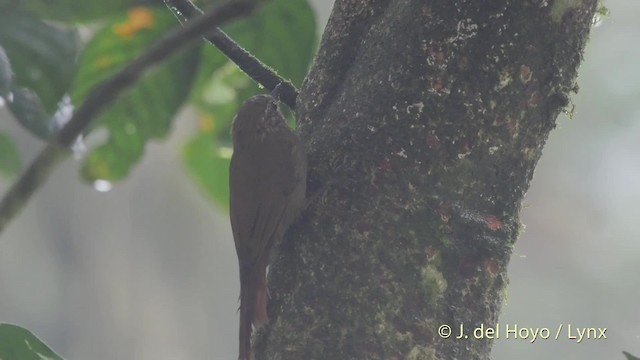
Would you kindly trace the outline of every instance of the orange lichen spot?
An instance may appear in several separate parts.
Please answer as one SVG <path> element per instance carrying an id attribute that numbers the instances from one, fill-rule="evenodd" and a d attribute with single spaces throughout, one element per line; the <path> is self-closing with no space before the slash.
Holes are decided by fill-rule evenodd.
<path id="1" fill-rule="evenodd" d="M 153 15 L 149 9 L 142 7 L 136 7 L 129 10 L 127 14 L 127 19 L 123 22 L 115 24 L 113 29 L 114 33 L 123 38 L 129 38 L 134 35 L 139 31 L 143 29 L 152 28 L 154 20 Z"/>
<path id="2" fill-rule="evenodd" d="M 378 168 L 378 169 L 384 172 L 390 172 L 392 171 L 392 167 L 391 162 L 388 158 L 385 158 L 379 163 Z"/>
<path id="3" fill-rule="evenodd" d="M 446 223 L 448 222 L 451 216 L 451 215 L 448 208 L 441 206 L 437 211 L 437 212 L 440 216 L 441 220 Z"/>
<path id="4" fill-rule="evenodd" d="M 540 99 L 540 97 L 537 91 L 534 91 L 529 97 L 527 101 L 527 106 L 531 108 L 534 108 L 538 106 Z"/>
<path id="5" fill-rule="evenodd" d="M 525 65 L 521 65 L 520 70 L 520 79 L 523 84 L 527 84 L 532 78 L 533 71 L 531 70 L 529 66 Z"/>
<path id="6" fill-rule="evenodd" d="M 428 246 L 425 253 L 428 261 L 431 261 L 436 257 L 437 251 L 433 246 Z"/>
<path id="7" fill-rule="evenodd" d="M 439 80 L 437 79 L 432 82 L 432 89 L 436 91 L 437 92 L 441 90 L 442 90 L 443 86 L 442 82 Z"/>
<path id="8" fill-rule="evenodd" d="M 496 276 L 498 272 L 498 264 L 496 260 L 494 259 L 487 259 L 489 260 L 485 260 L 484 265 L 485 270 L 491 275 L 494 276 Z"/>
<path id="9" fill-rule="evenodd" d="M 440 144 L 440 140 L 436 135 L 432 134 L 428 134 L 426 138 L 426 143 L 428 147 L 432 149 L 437 148 L 438 148 Z"/>
<path id="10" fill-rule="evenodd" d="M 516 137 L 518 135 L 519 131 L 519 123 L 517 119 L 513 118 L 509 115 L 507 115 L 505 119 L 505 125 L 512 137 Z"/>
<path id="11" fill-rule="evenodd" d="M 501 228 L 502 228 L 502 223 L 497 217 L 493 215 L 490 215 L 485 217 L 485 222 L 487 226 L 490 230 L 495 231 Z"/>
<path id="12" fill-rule="evenodd" d="M 199 117 L 198 122 L 198 127 L 200 131 L 208 133 L 212 132 L 214 129 L 214 124 L 215 126 L 214 120 L 212 116 L 207 114 L 204 114 Z"/>

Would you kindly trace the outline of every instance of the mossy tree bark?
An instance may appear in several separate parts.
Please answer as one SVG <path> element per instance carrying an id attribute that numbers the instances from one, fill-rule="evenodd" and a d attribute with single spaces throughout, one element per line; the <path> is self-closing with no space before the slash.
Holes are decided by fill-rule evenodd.
<path id="1" fill-rule="evenodd" d="M 521 229 L 518 213 L 544 144 L 575 85 L 577 70 L 597 5 L 597 0 L 507 0 L 485 1 L 449 0 L 336 0 L 316 60 L 302 88 L 297 107 L 299 130 L 308 147 L 311 187 L 333 181 L 326 194 L 312 205 L 288 235 L 270 272 L 270 324 L 259 332 L 256 339 L 256 359 L 489 359 L 491 340 L 454 339 L 460 323 L 469 328 L 496 325 L 507 282 L 506 269 L 511 251 Z M 450 324 L 455 332 L 446 340 L 437 333 L 441 324 Z"/>

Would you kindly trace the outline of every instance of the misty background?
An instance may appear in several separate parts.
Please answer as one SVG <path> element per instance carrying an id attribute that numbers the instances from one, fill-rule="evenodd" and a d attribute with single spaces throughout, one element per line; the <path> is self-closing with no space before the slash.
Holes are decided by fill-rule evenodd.
<path id="1" fill-rule="evenodd" d="M 33 197 L 20 216 L 11 223 L 0 238 L 0 322 L 16 323 L 32 331 L 68 360 L 155 359 L 198 359 L 231 360 L 237 358 L 237 313 L 239 288 L 237 262 L 227 214 L 210 203 L 183 170 L 180 157 L 181 146 L 197 125 L 195 114 L 184 108 L 168 140 L 147 145 L 144 158 L 127 179 L 106 193 L 98 192 L 78 177 L 79 162 L 69 159 L 56 168 L 48 182 Z M 494 360 L 555 358 L 572 359 L 623 359 L 623 349 L 640 357 L 640 240 L 640 70 L 640 49 L 637 45 L 640 34 L 640 0 L 605 0 L 611 14 L 593 29 L 580 71 L 580 93 L 571 97 L 576 109 L 572 120 L 562 115 L 546 146 L 520 215 L 527 230 L 516 245 L 509 268 L 510 285 L 500 320 L 501 325 L 550 329 L 552 335 L 560 324 L 582 327 L 607 327 L 607 339 L 588 340 L 578 344 L 575 340 L 496 340 L 493 352 Z M 4 108 L 0 110 L 0 128 L 15 137 L 26 164 L 44 145 L 17 125 Z M 312 0 L 320 29 L 325 25 L 332 1 Z M 11 182 L 0 178 L 0 192 L 4 193 Z"/>

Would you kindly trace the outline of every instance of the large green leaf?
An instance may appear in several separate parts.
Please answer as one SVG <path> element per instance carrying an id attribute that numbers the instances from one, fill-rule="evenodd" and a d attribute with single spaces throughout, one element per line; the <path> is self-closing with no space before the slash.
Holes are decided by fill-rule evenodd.
<path id="1" fill-rule="evenodd" d="M 61 79 L 63 83 L 57 89 L 46 83 L 42 86 L 38 85 L 38 89 L 42 90 L 52 102 L 55 96 L 62 96 L 62 99 L 58 99 L 56 111 L 51 111 L 54 115 L 50 115 L 36 92 L 30 88 L 22 87 L 17 84 L 15 75 L 8 56 L 3 47 L 0 44 L 0 104 L 7 104 L 17 121 L 33 134 L 43 139 L 47 139 L 58 130 L 58 126 L 63 122 L 57 123 L 63 115 L 62 109 L 65 105 L 64 99 L 69 98 L 62 95 L 67 84 L 68 79 L 64 78 Z M 18 54 L 13 54 L 19 57 L 22 44 L 18 48 Z M 55 68 L 49 71 L 55 71 Z M 47 90 L 53 89 L 53 92 Z"/>
<path id="2" fill-rule="evenodd" d="M 21 168 L 21 163 L 20 156 L 14 143 L 6 134 L 0 132 L 0 174 L 5 176 L 10 177 L 16 176 L 19 172 Z"/>
<path id="3" fill-rule="evenodd" d="M 31 332 L 21 327 L 10 324 L 2 323 L 0 326 L 0 359 L 5 360 L 64 360 L 56 354 L 44 343 L 40 340 Z"/>
<path id="4" fill-rule="evenodd" d="M 77 56 L 79 44 L 77 30 L 47 23 L 27 13 L 18 10 L 10 11 L 0 11 L 0 43 L 6 52 L 11 63 L 17 85 L 33 89 L 42 102 L 47 112 L 53 112 L 63 95 L 68 91 L 69 85 L 75 69 L 75 60 Z"/>
<path id="5" fill-rule="evenodd" d="M 142 155 L 147 141 L 153 138 L 161 138 L 166 135 L 177 111 L 189 93 L 199 57 L 199 49 L 196 48 L 174 57 L 167 62 L 149 71 L 135 86 L 120 97 L 98 120 L 97 125 L 107 127 L 109 134 L 107 142 L 93 150 L 88 156 L 83 166 L 82 175 L 88 180 L 92 181 L 100 179 L 112 181 L 123 179 Z M 87 45 L 79 60 L 79 70 L 72 87 L 71 96 L 74 104 L 80 104 L 87 93 L 92 87 L 112 74 L 138 55 L 176 24 L 173 15 L 163 7 L 155 8 L 137 8 L 117 17 L 104 26 Z"/>
<path id="6" fill-rule="evenodd" d="M 231 121 L 240 104 L 249 97 L 263 91 L 251 81 L 223 56 L 218 50 L 208 45 L 204 50 L 204 58 L 201 66 L 192 99 L 202 114 L 205 126 L 186 145 L 183 152 L 183 160 L 191 176 L 217 204 L 227 207 L 228 202 L 228 155 L 230 144 L 229 132 Z M 306 0 L 273 0 L 264 5 L 250 18 L 242 20 L 225 27 L 225 31 L 235 40 L 263 62 L 277 71 L 285 78 L 290 80 L 299 85 L 305 77 L 312 58 L 316 42 L 315 15 Z"/>
<path id="7" fill-rule="evenodd" d="M 205 190 L 210 199 L 216 204 L 224 208 L 228 205 L 229 199 L 229 184 L 228 180 L 229 174 L 229 165 L 231 148 L 218 146 L 213 140 L 209 132 L 203 131 L 191 139 L 185 146 L 183 150 L 183 157 L 184 163 L 188 171 L 195 183 Z M 207 118 L 200 120 L 206 124 Z"/>
<path id="8" fill-rule="evenodd" d="M 38 96 L 33 90 L 26 88 L 13 88 L 11 96 L 13 101 L 8 102 L 8 107 L 22 126 L 41 139 L 48 139 L 57 129 L 54 124 L 55 118 L 48 114 Z"/>

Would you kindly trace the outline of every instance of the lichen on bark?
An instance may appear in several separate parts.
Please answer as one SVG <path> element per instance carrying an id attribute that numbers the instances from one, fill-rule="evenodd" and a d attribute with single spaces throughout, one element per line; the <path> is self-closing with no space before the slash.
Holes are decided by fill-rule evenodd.
<path id="1" fill-rule="evenodd" d="M 438 326 L 448 324 L 457 329 L 462 322 L 468 328 L 496 325 L 507 280 L 506 269 L 513 244 L 521 231 L 518 213 L 544 144 L 575 85 L 577 71 L 597 1 L 582 0 L 565 9 L 561 21 L 553 21 L 553 1 L 538 0 L 475 2 L 460 0 L 336 0 L 314 64 L 300 92 L 297 110 L 300 134 L 308 145 L 310 189 L 330 182 L 329 190 L 305 212 L 298 223 L 291 229 L 270 272 L 270 323 L 256 335 L 256 359 L 489 359 L 491 340 L 444 338 L 437 335 Z"/>

